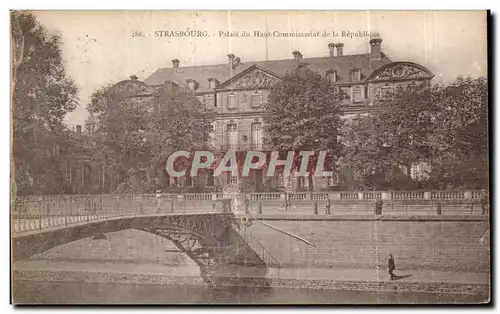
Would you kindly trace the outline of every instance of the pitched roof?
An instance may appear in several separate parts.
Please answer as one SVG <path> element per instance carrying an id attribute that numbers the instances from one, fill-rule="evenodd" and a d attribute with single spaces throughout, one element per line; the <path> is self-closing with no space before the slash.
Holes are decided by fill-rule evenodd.
<path id="1" fill-rule="evenodd" d="M 165 81 L 171 81 L 180 84 L 185 84 L 188 79 L 197 81 L 199 85 L 197 92 L 211 91 L 208 81 L 209 78 L 214 78 L 222 83 L 246 70 L 250 67 L 256 65 L 282 76 L 291 71 L 295 65 L 295 59 L 264 61 L 257 62 L 239 63 L 234 69 L 230 70 L 229 64 L 224 64 L 200 66 L 194 66 L 174 68 L 162 68 L 157 70 L 149 77 L 144 82 L 149 85 L 157 85 L 164 84 Z M 350 81 L 350 71 L 353 69 L 361 69 L 361 80 L 365 80 L 373 71 L 386 64 L 393 63 L 390 59 L 383 54 L 381 60 L 370 60 L 370 53 L 349 55 L 331 57 L 309 58 L 300 59 L 301 65 L 318 72 L 324 75 L 328 70 L 336 70 L 339 83 Z"/>

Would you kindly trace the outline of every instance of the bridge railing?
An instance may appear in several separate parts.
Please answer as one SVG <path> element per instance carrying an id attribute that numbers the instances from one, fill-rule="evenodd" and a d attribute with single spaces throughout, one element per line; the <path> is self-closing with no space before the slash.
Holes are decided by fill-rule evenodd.
<path id="1" fill-rule="evenodd" d="M 375 191 L 351 192 L 308 192 L 284 193 L 280 192 L 260 193 L 198 193 L 176 194 L 84 195 L 56 195 L 22 196 L 17 197 L 11 207 L 11 213 L 14 223 L 14 232 L 19 232 L 116 217 L 157 214 L 165 213 L 217 212 L 221 209 L 216 208 L 216 203 L 226 199 L 236 200 L 233 205 L 243 207 L 248 206 L 248 210 L 257 214 L 313 214 L 317 215 L 328 214 L 372 214 L 377 201 L 382 200 L 384 213 L 395 215 L 461 215 L 484 214 L 484 202 L 481 201 L 482 195 L 481 191 Z"/>
<path id="2" fill-rule="evenodd" d="M 259 240 L 255 238 L 244 224 L 240 224 L 240 235 L 244 238 L 247 243 L 259 256 L 266 264 L 269 267 L 280 269 L 280 264 L 276 258 L 271 254 Z"/>
<path id="3" fill-rule="evenodd" d="M 17 197 L 11 206 L 12 230 L 15 233 L 40 230 L 55 227 L 66 226 L 119 217 L 123 217 L 149 215 L 173 212 L 174 208 L 179 212 L 187 212 L 186 208 L 179 205 L 178 195 L 165 195 L 158 197 L 153 194 L 142 194 L 134 195 L 73 195 L 51 196 L 37 196 Z"/>

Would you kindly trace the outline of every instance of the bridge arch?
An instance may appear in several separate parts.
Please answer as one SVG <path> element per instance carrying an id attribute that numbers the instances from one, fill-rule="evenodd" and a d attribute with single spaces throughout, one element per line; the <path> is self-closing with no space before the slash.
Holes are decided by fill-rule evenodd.
<path id="1" fill-rule="evenodd" d="M 260 276 L 264 276 L 267 271 L 265 263 L 259 256 L 246 242 L 235 229 L 234 220 L 226 214 L 193 214 L 191 215 L 173 215 L 112 218 L 107 220 L 93 222 L 40 232 L 21 235 L 12 237 L 12 252 L 13 262 L 19 261 L 61 245 L 102 234 L 130 229 L 141 230 L 170 240 L 180 251 L 184 253 L 200 267 L 201 275 L 208 284 L 216 285 L 213 278 L 217 277 L 215 273 L 224 267 L 227 271 L 228 267 L 237 266 L 254 267 Z"/>

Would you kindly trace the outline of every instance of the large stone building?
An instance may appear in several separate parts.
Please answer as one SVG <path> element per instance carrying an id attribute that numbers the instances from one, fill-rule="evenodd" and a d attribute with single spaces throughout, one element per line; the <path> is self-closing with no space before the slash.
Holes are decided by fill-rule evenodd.
<path id="1" fill-rule="evenodd" d="M 126 90 L 135 101 L 150 103 L 154 106 L 160 89 L 183 85 L 194 93 L 202 105 L 216 112 L 211 129 L 211 142 L 217 151 L 238 150 L 265 150 L 263 139 L 265 135 L 263 129 L 263 104 L 267 101 L 270 87 L 281 80 L 284 75 L 297 67 L 305 67 L 321 73 L 348 95 L 344 101 L 342 111 L 345 118 L 349 119 L 367 110 L 376 97 L 392 92 L 401 84 L 429 84 L 434 75 L 424 66 L 410 62 L 393 61 L 382 52 L 382 38 L 370 39 L 370 52 L 348 55 L 343 54 L 343 43 L 325 45 L 325 57 L 306 58 L 298 51 L 294 51 L 290 59 L 252 62 L 246 62 L 233 54 L 227 54 L 228 62 L 224 64 L 183 67 L 180 60 L 174 58 L 170 67 L 158 69 L 143 82 L 134 76 L 113 86 L 110 90 Z M 334 184 L 334 180 L 321 180 L 315 184 L 315 188 L 320 190 Z M 302 189 L 308 181 L 295 178 L 293 184 L 294 189 Z M 225 177 L 221 184 L 236 183 L 239 178 Z M 215 180 L 207 178 L 207 187 L 215 184 Z M 256 189 L 259 190 L 260 182 L 256 182 Z M 166 177 L 168 186 L 172 180 Z"/>

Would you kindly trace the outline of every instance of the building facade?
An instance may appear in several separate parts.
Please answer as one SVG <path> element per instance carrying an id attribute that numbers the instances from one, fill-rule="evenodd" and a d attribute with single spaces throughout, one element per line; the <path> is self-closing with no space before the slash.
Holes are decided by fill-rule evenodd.
<path id="1" fill-rule="evenodd" d="M 133 101 L 148 104 L 153 108 L 158 105 L 157 96 L 161 89 L 173 86 L 182 86 L 190 90 L 198 99 L 201 105 L 215 113 L 210 130 L 210 141 L 215 150 L 223 152 L 230 150 L 240 151 L 253 150 L 269 150 L 264 141 L 265 136 L 263 122 L 264 106 L 269 96 L 270 87 L 280 81 L 286 73 L 297 67 L 306 67 L 323 75 L 333 84 L 339 87 L 347 96 L 342 103 L 342 114 L 345 119 L 350 120 L 359 114 L 367 111 L 376 98 L 392 92 L 400 85 L 411 84 L 429 84 L 434 74 L 421 65 L 410 62 L 393 61 L 382 52 L 382 39 L 374 38 L 369 41 L 370 52 L 348 55 L 343 54 L 344 43 L 329 43 L 325 49 L 325 57 L 313 58 L 306 58 L 298 51 L 294 51 L 290 59 L 269 61 L 245 62 L 233 54 L 228 54 L 227 64 L 182 67 L 180 60 L 174 59 L 171 66 L 159 69 L 143 81 L 134 76 L 111 87 L 107 93 L 125 90 Z M 325 178 L 314 184 L 316 190 L 326 189 L 335 184 L 334 178 Z M 293 178 L 292 186 L 294 190 L 307 189 L 307 179 Z M 238 184 L 238 178 L 224 177 L 219 183 L 224 186 Z M 262 184 L 262 179 L 259 175 L 253 184 L 257 192 Z M 206 187 L 217 184 L 217 180 L 206 178 Z M 281 188 L 284 184 L 279 178 L 273 188 Z M 172 183 L 171 178 L 166 178 L 168 186 Z M 186 184 L 193 184 L 191 179 Z"/>

